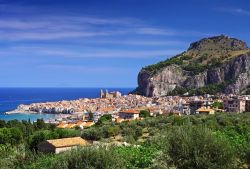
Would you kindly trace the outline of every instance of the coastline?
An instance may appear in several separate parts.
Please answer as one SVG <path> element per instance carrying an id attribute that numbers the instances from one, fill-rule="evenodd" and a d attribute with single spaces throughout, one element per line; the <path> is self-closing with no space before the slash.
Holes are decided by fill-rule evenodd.
<path id="1" fill-rule="evenodd" d="M 100 88 L 66 88 L 68 89 L 62 88 L 11 88 L 5 89 L 7 88 L 0 88 L 1 97 L 5 98 L 2 101 L 0 97 L 0 120 L 4 120 L 8 121 L 13 119 L 24 120 L 32 119 L 34 121 L 39 118 L 40 119 L 42 118 L 47 120 L 50 119 L 63 119 L 68 116 L 72 116 L 72 113 L 79 112 L 78 110 L 73 112 L 69 109 L 70 105 L 68 105 L 64 108 L 60 109 L 60 105 L 58 110 L 52 110 L 53 106 L 48 108 L 48 111 L 39 111 L 39 107 L 33 110 L 28 107 L 33 104 L 56 103 L 65 103 L 71 102 L 75 100 L 79 100 L 82 98 L 95 99 L 99 97 Z M 131 88 L 108 88 L 108 90 L 119 90 L 122 94 L 126 94 L 133 89 Z"/>
<path id="2" fill-rule="evenodd" d="M 27 111 L 23 110 L 16 109 L 14 110 L 3 113 L 7 115 L 16 114 L 39 114 L 37 112 L 33 111 L 29 111 L 25 110 Z"/>

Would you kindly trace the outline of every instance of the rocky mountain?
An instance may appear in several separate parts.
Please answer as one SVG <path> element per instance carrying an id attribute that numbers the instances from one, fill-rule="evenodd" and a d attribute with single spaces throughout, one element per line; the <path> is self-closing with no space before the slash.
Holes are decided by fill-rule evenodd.
<path id="1" fill-rule="evenodd" d="M 164 61 L 142 68 L 138 75 L 138 87 L 132 92 L 148 96 L 159 96 L 181 94 L 203 94 L 207 93 L 214 94 L 221 92 L 222 93 L 232 93 L 239 94 L 248 90 L 250 83 L 250 50 L 245 42 L 237 39 L 222 35 L 213 37 L 205 38 L 191 44 L 187 51 Z"/>

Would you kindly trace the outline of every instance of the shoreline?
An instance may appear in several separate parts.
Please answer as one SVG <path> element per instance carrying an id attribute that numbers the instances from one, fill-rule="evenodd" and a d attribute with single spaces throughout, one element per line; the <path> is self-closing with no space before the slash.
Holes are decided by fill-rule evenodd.
<path id="1" fill-rule="evenodd" d="M 61 117 L 67 117 L 71 115 L 74 115 L 72 114 L 66 114 L 58 113 L 60 114 L 45 113 L 39 113 L 34 111 L 30 111 L 17 109 L 16 110 L 5 112 L 1 114 L 8 115 L 18 114 L 33 115 L 31 114 L 36 115 L 34 114 L 41 115 L 54 115 L 56 117 L 60 116 Z"/>
<path id="2" fill-rule="evenodd" d="M 38 114 L 38 112 L 30 111 L 28 111 L 16 109 L 16 110 L 9 111 L 2 114 L 8 115 L 15 114 Z"/>
<path id="3" fill-rule="evenodd" d="M 16 119 L 20 121 L 23 120 L 27 120 L 31 119 L 32 122 L 34 122 L 38 119 L 43 119 L 45 123 L 58 123 L 58 119 L 59 121 L 65 118 L 67 118 L 71 115 L 65 114 L 55 114 L 39 113 L 32 111 L 28 111 L 14 110 L 12 111 L 4 112 L 0 113 L 0 120 L 4 120 L 7 121 Z M 19 117 L 20 114 L 21 116 L 26 118 L 10 118 L 13 117 Z M 7 119 L 4 118 L 6 117 Z"/>

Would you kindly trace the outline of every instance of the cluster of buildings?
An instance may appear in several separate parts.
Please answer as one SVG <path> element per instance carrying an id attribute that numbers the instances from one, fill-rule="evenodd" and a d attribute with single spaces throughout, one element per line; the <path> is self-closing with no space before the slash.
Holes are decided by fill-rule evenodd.
<path id="1" fill-rule="evenodd" d="M 19 111 L 25 110 L 26 111 L 30 111 L 38 113 L 44 113 L 63 114 L 63 117 L 50 120 L 47 122 L 59 124 L 58 128 L 72 128 L 77 127 L 84 128 L 89 127 L 98 121 L 100 117 L 106 114 L 110 114 L 112 116 L 112 120 L 118 123 L 127 120 L 141 119 L 139 115 L 141 110 L 147 110 L 150 112 L 150 116 L 156 116 L 162 114 L 175 113 L 173 114 L 180 115 L 205 114 L 213 114 L 216 112 L 234 112 L 239 113 L 246 112 L 250 112 L 250 96 L 221 95 L 220 97 L 210 96 L 212 95 L 186 97 L 176 96 L 170 96 L 154 98 L 146 97 L 138 95 L 133 95 L 131 94 L 122 96 L 120 92 L 110 92 L 106 91 L 105 94 L 101 89 L 100 94 L 100 98 L 91 99 L 87 98 L 69 101 L 50 102 L 42 103 L 35 103 L 28 105 L 21 105 L 18 107 Z M 220 103 L 220 107 L 213 106 L 215 102 Z"/>
<path id="2" fill-rule="evenodd" d="M 150 98 L 137 95 L 128 95 L 122 96 L 114 92 L 110 93 L 106 92 L 105 95 L 101 90 L 100 98 L 94 99 L 82 99 L 71 101 L 66 101 L 50 103 L 39 103 L 28 105 L 22 105 L 28 110 L 34 110 L 41 112 L 39 108 L 42 110 L 46 109 L 54 109 L 54 110 L 70 108 L 71 110 L 70 114 L 61 119 L 57 119 L 58 124 L 57 128 L 73 128 L 78 127 L 82 129 L 92 126 L 99 120 L 101 116 L 108 114 L 112 116 L 112 121 L 119 123 L 124 121 L 137 120 L 141 120 L 140 113 L 143 110 L 147 110 L 152 117 L 159 115 L 171 113 L 178 115 L 208 114 L 213 114 L 217 112 L 235 113 L 250 112 L 250 96 L 222 95 L 218 98 L 218 97 L 208 95 L 202 96 L 183 97 L 177 96 L 171 96 L 155 98 Z M 38 151 L 46 153 L 57 153 L 81 146 L 89 145 L 89 142 L 79 137 L 72 138 L 68 138 L 43 141 L 38 146 Z"/>
<path id="3" fill-rule="evenodd" d="M 233 97 L 228 97 L 224 99 L 223 106 L 226 112 L 235 112 L 239 113 L 246 112 L 250 112 L 250 96 L 231 96 Z"/>

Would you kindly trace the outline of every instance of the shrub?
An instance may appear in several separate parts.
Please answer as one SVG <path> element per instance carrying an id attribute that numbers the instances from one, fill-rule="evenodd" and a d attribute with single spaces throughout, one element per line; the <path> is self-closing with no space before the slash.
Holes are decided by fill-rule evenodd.
<path id="1" fill-rule="evenodd" d="M 93 128 L 95 127 L 91 128 L 88 129 L 84 130 L 83 131 L 82 136 L 84 139 L 91 140 L 99 140 L 103 137 L 104 137 L 101 129 L 97 128 Z"/>
<path id="2" fill-rule="evenodd" d="M 163 162 L 167 166 L 174 166 L 180 169 L 195 169 L 193 168 L 205 169 L 209 168 L 214 169 L 219 169 L 217 168 L 224 169 L 233 168 L 234 164 L 234 152 L 232 148 L 227 140 L 221 137 L 216 137 L 216 135 L 212 133 L 212 131 L 204 127 L 194 127 L 187 126 L 183 127 L 179 127 L 174 129 L 170 132 L 168 137 L 167 144 L 163 151 L 161 165 Z"/>
<path id="3" fill-rule="evenodd" d="M 0 144 L 6 144 L 17 145 L 21 143 L 23 139 L 22 136 L 23 135 L 21 131 L 19 130 L 21 129 L 15 128 L 1 128 L 0 131 Z"/>
<path id="4" fill-rule="evenodd" d="M 129 146 L 125 147 L 117 147 L 116 146 L 115 151 L 119 154 L 125 159 L 127 164 L 127 168 L 147 168 L 151 166 L 153 162 L 153 160 L 156 154 L 157 150 L 157 149 L 154 148 L 149 146 L 145 147 L 146 146 L 141 146 L 137 147 L 133 146 Z"/>
<path id="5" fill-rule="evenodd" d="M 86 147 L 82 148 L 78 148 L 71 151 L 69 151 L 62 153 L 57 156 L 49 158 L 46 158 L 35 164 L 27 168 L 33 169 L 37 168 L 58 169 L 58 168 L 63 169 L 119 169 L 124 169 L 126 168 L 124 159 L 119 156 L 112 148 L 102 147 L 96 148 L 98 147 Z"/>
<path id="6" fill-rule="evenodd" d="M 147 110 L 141 110 L 139 116 L 145 118 L 150 116 L 150 112 Z"/>
<path id="7" fill-rule="evenodd" d="M 101 116 L 97 123 L 95 124 L 100 125 L 107 122 L 112 122 L 112 115 L 110 114 L 106 114 L 102 116 Z"/>

